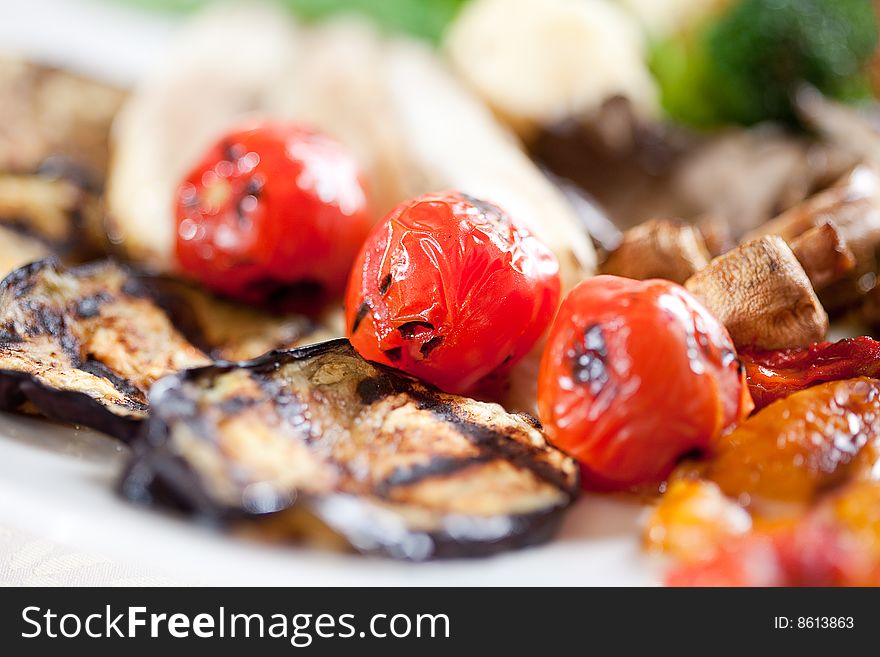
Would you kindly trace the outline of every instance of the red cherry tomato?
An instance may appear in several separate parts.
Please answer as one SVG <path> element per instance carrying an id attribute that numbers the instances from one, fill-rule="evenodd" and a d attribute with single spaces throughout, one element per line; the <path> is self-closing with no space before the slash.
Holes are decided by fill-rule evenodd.
<path id="1" fill-rule="evenodd" d="M 549 325 L 559 300 L 560 288 L 557 260 L 547 247 L 496 206 L 457 192 L 428 194 L 401 204 L 373 229 L 354 265 L 346 295 L 346 317 L 353 345 L 364 358 L 395 366 L 451 392 L 467 392 L 491 375 L 502 373 L 528 352 Z"/>
<path id="2" fill-rule="evenodd" d="M 579 283 L 564 301 L 551 330 L 541 364 L 538 394 L 540 415 L 552 442 L 581 461 L 585 485 L 592 488 L 617 489 L 663 480 L 684 453 L 707 447 L 711 438 L 750 412 L 752 405 L 731 338 L 723 326 L 682 287 L 662 280 L 637 281 L 613 276 L 598 276 Z"/>
<path id="3" fill-rule="evenodd" d="M 370 228 L 366 195 L 357 164 L 345 149 L 330 138 L 297 125 L 270 123 L 230 133 L 218 141 L 183 181 L 177 191 L 177 260 L 184 273 L 220 293 L 253 302 L 313 301 L 342 293 L 350 266 Z"/>

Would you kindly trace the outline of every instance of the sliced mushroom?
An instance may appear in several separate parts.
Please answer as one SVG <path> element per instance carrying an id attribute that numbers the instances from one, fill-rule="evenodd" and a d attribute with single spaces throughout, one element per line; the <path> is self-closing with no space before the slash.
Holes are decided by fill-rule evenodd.
<path id="1" fill-rule="evenodd" d="M 851 304 L 862 296 L 871 286 L 860 279 L 877 271 L 877 250 L 880 245 L 880 167 L 864 164 L 856 167 L 831 187 L 813 196 L 767 223 L 749 235 L 749 239 L 762 235 L 778 234 L 789 242 L 811 228 L 833 221 L 839 229 L 840 234 L 855 257 L 855 265 L 848 278 L 824 290 L 823 299 L 831 310 L 838 310 Z"/>
<path id="2" fill-rule="evenodd" d="M 832 220 L 804 232 L 790 242 L 791 249 L 807 274 L 815 290 L 820 290 L 841 279 L 855 268 L 855 257 L 842 235 L 840 230 Z"/>
<path id="3" fill-rule="evenodd" d="M 806 345 L 824 339 L 828 326 L 828 318 L 803 268 L 788 245 L 780 236 L 770 235 L 749 242 L 711 261 L 709 265 L 686 281 L 685 287 L 702 301 L 727 328 L 737 346 L 764 349 L 775 349 Z"/>
<path id="4" fill-rule="evenodd" d="M 706 246 L 698 230 L 691 225 L 678 221 L 659 219 L 648 221 L 625 232 L 620 246 L 612 252 L 600 267 L 600 272 L 641 280 L 653 278 L 662 278 L 681 284 L 708 264 L 709 258 Z"/>

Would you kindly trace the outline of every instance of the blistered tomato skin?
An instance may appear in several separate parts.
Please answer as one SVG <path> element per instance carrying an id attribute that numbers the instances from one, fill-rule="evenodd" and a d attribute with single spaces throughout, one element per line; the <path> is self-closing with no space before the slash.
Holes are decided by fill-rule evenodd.
<path id="1" fill-rule="evenodd" d="M 177 232 L 176 253 L 181 272 L 220 293 L 251 302 L 278 305 L 316 302 L 342 293 L 351 264 L 371 226 L 365 190 L 357 164 L 340 143 L 296 124 L 265 123 L 228 134 L 213 146 L 179 186 L 176 201 Z"/>
<path id="2" fill-rule="evenodd" d="M 427 194 L 400 205 L 373 229 L 355 263 L 346 295 L 346 317 L 352 343 L 363 357 L 399 368 L 450 392 L 468 393 L 488 378 L 500 376 L 530 350 L 550 324 L 560 297 L 559 265 L 551 251 L 498 207 L 458 192 Z"/>
<path id="3" fill-rule="evenodd" d="M 549 335 L 540 370 L 538 396 L 541 419 L 552 442 L 581 461 L 584 485 L 596 489 L 622 489 L 663 480 L 684 453 L 705 448 L 713 437 L 749 413 L 752 406 L 731 338 L 723 327 L 686 289 L 664 280 L 637 281 L 613 276 L 597 276 L 578 284 L 564 300 Z"/>

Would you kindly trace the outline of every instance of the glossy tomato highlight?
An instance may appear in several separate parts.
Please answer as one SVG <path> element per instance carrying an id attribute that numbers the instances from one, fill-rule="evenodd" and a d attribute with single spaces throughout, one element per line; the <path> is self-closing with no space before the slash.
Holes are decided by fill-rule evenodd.
<path id="1" fill-rule="evenodd" d="M 180 184 L 176 201 L 176 256 L 183 273 L 217 292 L 251 302 L 279 304 L 315 302 L 342 293 L 350 266 L 371 226 L 366 194 L 358 166 L 351 154 L 331 138 L 296 124 L 265 123 L 255 127 L 231 132 L 218 141 Z"/>
<path id="2" fill-rule="evenodd" d="M 466 393 L 485 380 L 504 372 L 529 351 L 550 324 L 559 300 L 560 288 L 557 259 L 545 245 L 496 206 L 456 191 L 424 195 L 400 205 L 374 228 L 355 262 L 346 296 L 346 318 L 353 345 L 365 358 L 397 367 L 451 392 Z"/>
<path id="3" fill-rule="evenodd" d="M 713 437 L 749 413 L 752 406 L 731 338 L 722 325 L 684 288 L 663 280 L 638 281 L 612 276 L 596 276 L 577 285 L 565 299 L 554 322 L 541 363 L 538 394 L 541 419 L 552 442 L 581 461 L 585 486 L 602 489 L 618 489 L 662 480 L 685 452 L 705 448 Z"/>

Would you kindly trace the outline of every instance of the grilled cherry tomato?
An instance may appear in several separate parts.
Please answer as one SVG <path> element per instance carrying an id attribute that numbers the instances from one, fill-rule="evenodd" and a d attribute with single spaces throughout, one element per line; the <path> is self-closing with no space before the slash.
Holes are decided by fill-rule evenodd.
<path id="1" fill-rule="evenodd" d="M 266 123 L 253 128 L 232 132 L 218 141 L 179 186 L 176 203 L 177 228 L 176 253 L 182 271 L 217 292 L 252 302 L 310 302 L 343 292 L 349 268 L 371 226 L 367 208 L 367 199 L 358 166 L 350 154 L 338 142 L 296 124 Z"/>
<path id="2" fill-rule="evenodd" d="M 584 484 L 591 488 L 618 489 L 662 480 L 684 453 L 707 446 L 711 438 L 750 412 L 752 405 L 731 338 L 721 324 L 681 286 L 662 280 L 637 281 L 613 276 L 598 276 L 579 283 L 563 302 L 550 333 L 541 364 L 538 395 L 540 414 L 551 441 L 581 461 Z"/>
<path id="3" fill-rule="evenodd" d="M 353 345 L 363 357 L 397 367 L 451 392 L 471 392 L 477 384 L 504 372 L 530 350 L 549 325 L 559 300 L 560 288 L 557 259 L 545 245 L 496 206 L 457 192 L 428 194 L 401 204 L 373 229 L 355 263 L 346 295 L 346 317 Z"/>

